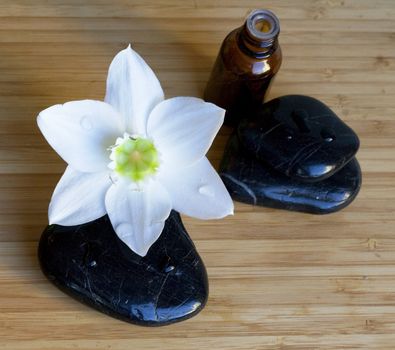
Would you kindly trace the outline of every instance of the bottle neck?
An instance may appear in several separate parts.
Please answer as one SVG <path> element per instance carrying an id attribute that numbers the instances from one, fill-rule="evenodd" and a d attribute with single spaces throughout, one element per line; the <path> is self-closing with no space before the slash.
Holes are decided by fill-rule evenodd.
<path id="1" fill-rule="evenodd" d="M 279 20 L 271 11 L 265 10 L 255 10 L 248 16 L 244 24 L 240 29 L 238 35 L 238 40 L 240 48 L 247 54 L 252 57 L 261 58 L 269 56 L 278 46 L 278 36 L 280 31 Z"/>

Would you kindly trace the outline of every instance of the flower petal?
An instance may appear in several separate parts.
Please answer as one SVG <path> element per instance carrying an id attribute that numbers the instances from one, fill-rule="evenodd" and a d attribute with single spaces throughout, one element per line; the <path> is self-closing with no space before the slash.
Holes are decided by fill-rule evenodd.
<path id="1" fill-rule="evenodd" d="M 212 143 L 223 122 L 225 110 L 211 103 L 207 103 L 200 99 L 191 97 L 176 97 L 164 101 L 157 105 L 152 112 L 148 121 L 147 132 L 150 137 L 152 137 L 163 158 L 176 164 L 188 165 L 194 163 L 205 155 Z"/>
<path id="2" fill-rule="evenodd" d="M 132 134 L 138 134 L 142 136 L 146 134 L 146 125 L 149 114 L 156 105 L 164 99 L 164 94 L 159 81 L 152 70 L 142 58 L 130 46 L 119 52 L 114 58 L 109 68 L 105 101 L 113 106 L 124 117 L 126 130 Z"/>
<path id="3" fill-rule="evenodd" d="M 228 215 L 233 215 L 234 206 L 231 198 L 219 176 L 206 157 L 204 157 L 192 165 L 181 168 L 165 168 L 162 172 L 158 174 L 158 179 L 166 188 L 170 194 L 174 209 L 184 214 L 201 219 L 215 219 L 224 217 Z"/>
<path id="4" fill-rule="evenodd" d="M 123 131 L 120 116 L 111 106 L 101 101 L 84 100 L 68 102 L 62 105 L 55 105 L 44 110 L 38 116 L 37 121 L 39 128 L 48 142 L 63 159 L 75 169 L 84 172 L 91 172 L 103 170 L 106 168 L 109 161 L 109 154 L 108 147 L 112 145 L 115 141 L 117 136 L 121 135 Z"/>
<path id="5" fill-rule="evenodd" d="M 120 180 L 110 187 L 106 195 L 105 203 L 110 220 L 115 231 L 119 237 L 128 247 L 141 256 L 145 256 L 151 246 L 159 237 L 163 229 L 165 222 L 169 215 L 171 210 L 171 203 L 170 198 L 166 190 L 160 183 L 153 181 L 145 185 L 143 190 L 134 190 L 127 186 Z"/>
<path id="6" fill-rule="evenodd" d="M 50 224 L 58 224 L 68 226 L 77 225 L 92 221 L 105 215 L 106 213 L 104 198 L 107 191 L 111 184 L 108 172 L 90 173 L 84 173 L 74 170 L 69 165 L 56 187 L 50 203 L 48 212 Z"/>

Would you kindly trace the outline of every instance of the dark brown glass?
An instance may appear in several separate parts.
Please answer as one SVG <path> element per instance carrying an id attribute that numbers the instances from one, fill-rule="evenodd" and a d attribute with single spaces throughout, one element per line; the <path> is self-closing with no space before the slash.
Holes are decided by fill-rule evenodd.
<path id="1" fill-rule="evenodd" d="M 212 102 L 227 110 L 225 117 L 225 125 L 235 126 L 240 119 L 246 117 L 262 104 L 267 94 L 274 77 L 280 68 L 282 60 L 281 48 L 278 41 L 279 27 L 279 21 L 273 13 L 267 10 L 255 10 L 248 16 L 244 25 L 230 32 L 223 42 L 215 63 L 205 90 L 204 97 L 206 101 Z"/>

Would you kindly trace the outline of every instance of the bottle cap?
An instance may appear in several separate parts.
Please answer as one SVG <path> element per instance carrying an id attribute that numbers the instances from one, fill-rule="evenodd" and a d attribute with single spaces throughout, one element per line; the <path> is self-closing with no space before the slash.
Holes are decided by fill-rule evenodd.
<path id="1" fill-rule="evenodd" d="M 249 14 L 246 21 L 247 28 L 250 34 L 258 40 L 267 41 L 273 40 L 278 35 L 280 31 L 280 27 L 279 20 L 276 15 L 272 12 L 268 10 L 264 9 L 256 9 Z"/>

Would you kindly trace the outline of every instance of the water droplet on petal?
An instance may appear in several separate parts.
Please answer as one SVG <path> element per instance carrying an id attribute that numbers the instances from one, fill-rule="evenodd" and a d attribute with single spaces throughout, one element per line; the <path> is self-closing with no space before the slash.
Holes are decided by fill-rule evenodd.
<path id="1" fill-rule="evenodd" d="M 153 220 L 149 222 L 150 226 L 159 225 L 157 224 L 162 224 L 163 222 L 163 220 Z"/>
<path id="2" fill-rule="evenodd" d="M 119 223 L 121 224 L 117 225 L 115 230 L 121 239 L 126 237 L 128 236 L 132 236 L 133 232 L 133 228 L 131 224 L 125 222 L 123 223 Z"/>
<path id="3" fill-rule="evenodd" d="M 80 119 L 80 124 L 83 129 L 87 130 L 91 130 L 93 126 L 89 116 L 87 114 Z"/>
<path id="4" fill-rule="evenodd" d="M 198 188 L 198 192 L 202 195 L 212 197 L 214 196 L 214 193 L 211 187 L 207 185 L 203 185 Z"/>

